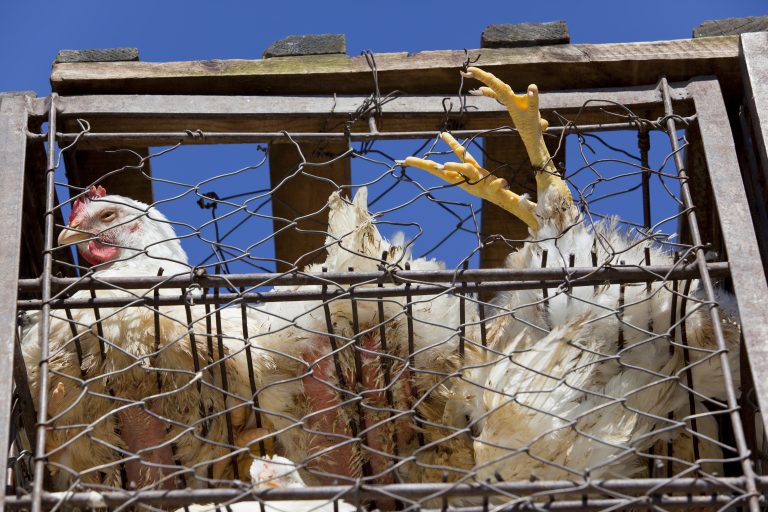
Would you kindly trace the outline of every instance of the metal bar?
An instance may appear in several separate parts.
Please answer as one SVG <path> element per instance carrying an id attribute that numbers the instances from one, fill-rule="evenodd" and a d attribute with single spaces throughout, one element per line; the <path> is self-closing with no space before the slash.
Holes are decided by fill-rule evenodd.
<path id="1" fill-rule="evenodd" d="M 502 281 L 486 283 L 474 283 L 463 286 L 453 283 L 442 285 L 421 285 L 408 288 L 409 285 L 381 288 L 356 288 L 355 295 L 361 299 L 377 299 L 385 297 L 398 297 L 436 295 L 446 293 L 456 293 L 459 288 L 464 292 L 496 292 L 514 290 L 529 290 L 543 287 L 556 288 L 564 283 L 563 279 L 544 279 L 535 281 Z M 54 309 L 134 306 L 145 305 L 159 306 L 166 305 L 183 305 L 187 297 L 182 294 L 161 296 L 157 299 L 149 295 L 127 295 L 123 297 L 111 297 L 51 299 L 46 303 Z M 231 305 L 243 303 L 290 301 L 326 300 L 336 298 L 347 297 L 349 293 L 348 289 L 338 288 L 325 292 L 314 290 L 286 290 L 262 292 L 220 294 L 222 304 Z M 662 276 L 648 276 L 638 277 L 624 275 L 621 279 L 611 280 L 615 283 L 626 282 L 644 282 L 648 279 L 654 281 L 665 280 Z M 595 276 L 585 279 L 569 281 L 569 286 L 588 286 L 606 282 Z M 43 303 L 37 299 L 17 301 L 18 308 L 22 310 L 39 309 Z M 209 295 L 196 300 L 197 303 L 209 305 L 215 302 Z"/>
<path id="2" fill-rule="evenodd" d="M 700 510 L 730 510 L 738 506 L 742 500 L 726 495 L 694 496 L 679 496 L 653 495 L 632 500 L 619 498 L 577 499 L 564 501 L 516 500 L 514 506 L 501 510 L 541 510 L 563 512 L 581 512 L 593 510 L 599 511 L 614 510 L 637 510 L 641 509 L 662 510 L 681 510 L 694 508 Z M 489 512 L 489 507 L 485 506 L 473 507 L 451 507 L 450 512 Z M 428 509 L 422 508 L 420 512 L 437 512 L 437 509 Z M 765 504 L 765 498 L 761 497 L 761 503 Z"/>
<path id="3" fill-rule="evenodd" d="M 50 100 L 49 115 L 48 163 L 46 171 L 44 233 L 43 273 L 41 279 L 41 294 L 42 298 L 41 319 L 39 325 L 40 363 L 38 382 L 39 393 L 37 434 L 35 448 L 35 475 L 34 473 L 32 512 L 40 512 L 42 508 L 42 498 L 44 479 L 46 470 L 45 449 L 46 426 L 48 419 L 48 370 L 50 319 L 51 280 L 53 259 L 52 252 L 54 246 L 55 202 L 54 194 L 56 141 L 54 135 L 56 131 L 56 109 L 57 95 L 53 93 Z"/>
<path id="4" fill-rule="evenodd" d="M 329 500 L 354 495 L 363 501 L 367 499 L 396 496 L 414 500 L 438 496 L 465 497 L 491 496 L 499 494 L 526 496 L 536 494 L 547 493 L 547 497 L 556 494 L 575 496 L 614 493 L 620 493 L 628 496 L 689 494 L 712 493 L 742 493 L 747 480 L 743 477 L 720 477 L 716 478 L 632 479 L 598 480 L 586 482 L 575 482 L 566 480 L 542 481 L 499 482 L 493 484 L 437 483 L 370 485 L 296 487 L 290 488 L 216 489 L 192 489 L 167 491 L 115 492 L 94 493 L 90 492 L 53 493 L 45 492 L 41 497 L 46 506 L 53 506 L 64 500 L 71 506 L 115 507 L 130 500 L 140 503 L 179 507 L 191 503 L 220 503 L 230 501 L 263 499 L 277 502 L 292 500 Z M 28 506 L 32 498 L 28 496 L 8 497 L 7 506 L 11 509 L 20 509 Z M 768 491 L 768 477 L 759 477 L 756 482 L 760 491 Z"/>
<path id="5" fill-rule="evenodd" d="M 694 264 L 681 265 L 616 266 L 592 267 L 513 269 L 480 269 L 425 271 L 334 272 L 313 272 L 265 273 L 216 275 L 160 277 L 148 276 L 97 278 L 90 276 L 79 278 L 51 278 L 52 289 L 72 293 L 78 290 L 172 288 L 184 288 L 195 282 L 204 288 L 229 286 L 240 287 L 307 285 L 324 285 L 328 286 L 374 284 L 382 282 L 397 285 L 408 283 L 456 283 L 473 281 L 481 283 L 524 280 L 561 281 L 566 278 L 578 285 L 582 282 L 590 284 L 605 282 L 647 282 L 698 277 L 699 268 Z M 713 277 L 723 278 L 729 276 L 729 263 L 725 262 L 707 263 L 707 269 Z M 40 290 L 41 279 L 20 279 L 18 291 L 31 292 Z"/>
<path id="6" fill-rule="evenodd" d="M 288 142 L 288 136 L 282 132 L 232 132 L 185 131 L 181 132 L 111 132 L 67 133 L 57 132 L 57 141 L 68 144 L 78 139 L 79 147 L 87 147 L 89 142 L 97 143 L 118 142 L 127 145 L 143 144 L 147 145 L 202 144 L 224 144 Z M 324 141 L 355 141 L 418 139 L 431 139 L 439 135 L 440 129 L 431 130 L 382 132 L 352 132 L 348 134 L 340 132 L 291 132 L 289 138 L 297 142 Z M 620 131 L 638 129 L 638 123 L 631 122 L 557 126 L 547 128 L 546 133 L 556 134 L 567 133 Z M 483 129 L 475 129 L 455 130 L 450 133 L 457 137 L 464 137 L 516 135 L 517 129 L 492 127 Z M 649 130 L 662 130 L 660 126 L 653 121 Z M 685 117 L 686 122 L 694 122 L 694 117 Z"/>
<path id="7" fill-rule="evenodd" d="M 16 334 L 16 303 L 18 290 L 15 284 L 18 278 L 21 242 L 22 204 L 27 141 L 25 136 L 28 120 L 25 95 L 0 99 L 0 191 L 3 197 L 3 207 L 0 211 L 0 238 L 4 243 L 4 248 L 0 253 L 0 265 L 6 277 L 6 284 L 0 288 L 0 358 L 6 365 L 6 370 L 0 373 L 0 476 L 4 484 L 7 474 L 13 381 L 14 342 Z M 5 498 L 5 484 L 0 491 L 0 511 L 3 507 Z"/>
<path id="8" fill-rule="evenodd" d="M 768 290 L 762 270 L 757 244 L 742 182 L 727 114 L 717 79 L 704 79 L 689 85 L 694 98 L 712 186 L 721 218 L 721 225 L 727 249 L 732 256 L 732 277 L 739 307 L 748 300 L 751 304 L 765 302 L 768 298 Z M 681 194 L 685 208 L 697 263 L 701 271 L 700 282 L 711 305 L 709 309 L 714 336 L 721 354 L 720 359 L 730 417 L 747 489 L 750 494 L 749 507 L 752 512 L 759 512 L 760 508 L 756 489 L 755 478 L 743 429 L 736 396 L 713 285 L 707 270 L 706 260 L 686 172 L 677 140 L 676 123 L 673 114 L 666 78 L 662 78 L 662 88 L 670 141 L 674 155 L 674 160 L 680 179 Z M 761 323 L 765 332 L 765 304 L 758 316 L 752 316 L 755 312 L 750 310 L 740 311 L 743 329 L 749 329 L 752 324 Z M 736 283 L 744 278 L 745 269 L 751 274 L 746 287 L 750 288 L 748 298 L 742 282 L 737 288 Z M 750 361 L 756 355 L 750 352 Z M 756 290 L 759 295 L 751 296 Z"/>

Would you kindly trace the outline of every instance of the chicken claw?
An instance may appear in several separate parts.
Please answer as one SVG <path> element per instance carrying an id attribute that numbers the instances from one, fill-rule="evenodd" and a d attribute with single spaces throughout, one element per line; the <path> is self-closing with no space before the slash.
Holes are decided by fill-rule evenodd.
<path id="1" fill-rule="evenodd" d="M 515 94 L 511 87 L 492 74 L 475 67 L 470 67 L 462 75 L 478 79 L 486 85 L 471 93 L 492 98 L 505 105 L 523 142 L 532 165 L 536 170 L 537 193 L 540 201 L 545 196 L 547 205 L 555 205 L 557 209 L 568 209 L 574 203 L 567 185 L 558 172 L 543 138 L 543 131 L 547 129 L 549 123 L 540 116 L 538 88 L 532 83 L 525 94 Z M 538 227 L 537 205 L 526 197 L 510 191 L 505 180 L 494 177 L 487 171 L 448 133 L 442 133 L 441 137 L 463 162 L 442 164 L 411 156 L 397 164 L 416 167 L 427 171 L 450 183 L 455 184 L 470 193 L 498 205 L 523 221 L 535 231 Z"/>
<path id="2" fill-rule="evenodd" d="M 519 195 L 509 190 L 505 179 L 496 177 L 480 166 L 464 147 L 449 132 L 442 132 L 441 137 L 463 162 L 449 162 L 443 165 L 429 160 L 410 156 L 403 161 L 397 161 L 400 165 L 416 167 L 425 170 L 450 183 L 455 184 L 469 193 L 496 204 L 522 220 L 533 229 L 537 229 L 537 222 L 534 213 L 535 203 L 528 200 L 527 195 Z"/>

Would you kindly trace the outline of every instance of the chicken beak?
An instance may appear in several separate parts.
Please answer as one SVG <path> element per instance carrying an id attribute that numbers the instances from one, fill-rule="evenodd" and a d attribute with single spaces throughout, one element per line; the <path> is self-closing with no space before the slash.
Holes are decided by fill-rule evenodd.
<path id="1" fill-rule="evenodd" d="M 91 233 L 83 231 L 78 231 L 69 227 L 65 227 L 59 235 L 58 240 L 58 245 L 61 246 L 67 244 L 77 243 L 86 240 L 91 239 L 94 235 Z"/>

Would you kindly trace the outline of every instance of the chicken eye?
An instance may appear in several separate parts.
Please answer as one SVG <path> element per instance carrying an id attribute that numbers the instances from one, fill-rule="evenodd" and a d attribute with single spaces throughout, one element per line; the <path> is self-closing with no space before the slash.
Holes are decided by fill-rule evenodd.
<path id="1" fill-rule="evenodd" d="M 114 220 L 117 214 L 113 211 L 106 211 L 101 214 L 100 219 L 103 222 L 110 222 Z"/>

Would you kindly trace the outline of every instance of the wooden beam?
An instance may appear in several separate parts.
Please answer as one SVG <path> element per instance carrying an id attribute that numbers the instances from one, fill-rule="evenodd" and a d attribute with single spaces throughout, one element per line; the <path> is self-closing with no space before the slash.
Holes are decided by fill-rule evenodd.
<path id="1" fill-rule="evenodd" d="M 369 94 L 373 87 L 372 72 L 363 56 L 331 55 L 313 55 L 252 60 L 218 60 L 158 63 L 144 62 L 61 63 L 54 64 L 51 76 L 52 89 L 62 95 L 107 94 Z M 612 86 L 627 86 L 655 83 L 662 73 L 671 81 L 684 80 L 696 75 L 715 74 L 740 93 L 737 35 L 696 39 L 633 43 L 587 44 L 469 50 L 470 57 L 481 56 L 477 64 L 518 88 L 536 82 L 542 90 L 549 90 Z M 456 92 L 460 79 L 458 71 L 466 58 L 464 51 L 445 50 L 410 53 L 375 54 L 380 90 L 386 92 L 397 89 L 411 94 L 427 93 L 450 94 Z"/>
<path id="2" fill-rule="evenodd" d="M 731 129 L 727 121 L 728 116 L 717 80 L 704 79 L 690 85 L 694 98 L 703 145 L 713 189 L 725 244 L 728 250 L 731 275 L 742 324 L 742 333 L 747 350 L 749 362 L 764 425 L 768 425 L 768 348 L 765 342 L 768 337 L 768 325 L 766 312 L 768 304 L 768 284 L 762 269 L 756 234 L 752 224 L 740 171 Z"/>
<path id="3" fill-rule="evenodd" d="M 745 34 L 741 36 L 740 49 L 740 58 L 743 76 L 745 98 L 745 105 L 752 119 L 753 136 L 756 146 L 759 160 L 765 179 L 768 180 L 768 57 L 766 53 L 768 49 L 768 32 Z"/>
<path id="4" fill-rule="evenodd" d="M 693 38 L 731 35 L 736 35 L 754 32 L 768 31 L 768 16 L 752 16 L 741 18 L 729 18 L 714 20 L 707 20 L 702 23 L 693 29 Z"/>
<path id="5" fill-rule="evenodd" d="M 0 288 L 0 359 L 4 362 L 6 370 L 0 373 L 0 474 L 6 479 L 11 421 L 10 417 L 13 385 L 13 376 L 14 346 L 16 330 L 16 307 L 21 238 L 24 177 L 27 148 L 26 128 L 28 120 L 25 96 L 0 98 L 0 193 L 4 207 L 0 211 L 0 238 L 3 242 L 3 249 L 0 253 L 0 266 L 5 276 L 5 282 Z M 0 491 L 0 511 L 5 507 L 5 485 Z"/>
<path id="6" fill-rule="evenodd" d="M 535 176 L 522 140 L 518 136 L 507 135 L 498 137 L 485 137 L 483 142 L 484 148 L 484 167 L 490 172 L 507 180 L 511 190 L 519 194 L 528 194 L 534 202 L 536 198 Z M 483 236 L 484 244 L 480 257 L 481 268 L 503 268 L 506 257 L 514 250 L 520 247 L 523 241 L 529 237 L 528 227 L 524 222 L 492 203 L 483 200 L 482 207 L 481 230 Z M 546 23 L 530 23 L 510 25 L 490 25 L 482 34 L 481 46 L 490 48 L 551 45 L 570 42 L 567 25 L 561 21 Z M 565 145 L 558 151 L 559 137 L 547 138 L 550 152 L 556 158 L 558 163 L 564 163 Z M 503 111 L 504 119 L 499 125 L 511 124 L 506 108 L 497 103 L 497 108 Z M 489 300 L 493 298 L 491 294 L 480 295 L 482 300 Z M 577 110 L 584 106 L 586 98 L 582 98 Z M 654 104 L 657 109 L 659 105 L 654 98 Z"/>
<path id="7" fill-rule="evenodd" d="M 370 96 L 259 96 L 116 95 L 112 96 L 91 96 L 59 97 L 59 117 L 72 135 L 81 131 L 73 121 L 80 118 L 89 120 L 91 132 L 80 137 L 77 148 L 118 148 L 122 145 L 173 145 L 183 138 L 189 143 L 213 142 L 204 136 L 188 137 L 183 132 L 201 130 L 207 134 L 252 132 L 278 134 L 265 142 L 277 139 L 288 140 L 280 131 L 285 130 L 293 134 L 305 132 L 330 132 L 341 134 L 348 125 L 352 133 L 369 133 L 369 126 L 365 118 L 349 125 L 349 120 Z M 579 111 L 578 124 L 615 123 L 618 117 L 609 113 L 621 111 L 606 100 L 631 107 L 638 116 L 651 119 L 663 116 L 660 94 L 654 84 L 623 89 L 595 89 L 587 91 L 544 91 L 540 96 L 542 112 L 554 123 L 557 119 L 551 114 L 556 110 L 560 115 L 574 117 Z M 381 110 L 385 130 L 381 133 L 411 131 L 438 131 L 445 125 L 444 95 L 401 96 L 383 104 Z M 503 106 L 488 98 L 471 96 L 466 98 L 467 114 L 462 117 L 462 128 L 473 130 L 494 129 L 509 123 L 509 117 Z M 676 112 L 689 116 L 693 111 L 685 87 L 672 89 Z M 164 134 L 150 138 L 132 137 L 124 132 Z M 105 133 L 121 134 L 119 143 L 98 136 Z M 42 116 L 44 103 L 36 102 L 31 105 Z M 223 140 L 229 142 L 244 142 L 236 136 Z"/>
<path id="8" fill-rule="evenodd" d="M 150 161 L 145 159 L 149 154 L 149 149 L 146 144 L 123 144 L 116 146 L 106 146 L 111 150 L 105 152 L 104 148 L 92 149 L 77 145 L 64 152 L 64 160 L 67 172 L 68 183 L 76 187 L 86 187 L 97 181 L 110 192 L 129 197 L 149 204 L 153 202 Z M 105 64 L 138 63 L 139 53 L 137 48 L 106 48 L 108 49 L 63 50 L 57 55 L 54 65 L 97 66 Z M 62 130 L 80 132 L 82 129 L 75 119 L 67 119 L 64 115 L 60 123 Z M 70 196 L 76 195 L 81 190 L 70 190 Z"/>
<path id="9" fill-rule="evenodd" d="M 319 166 L 303 165 L 304 161 L 310 164 L 328 162 L 347 152 L 347 145 L 338 143 L 304 143 L 300 145 L 275 143 L 269 146 L 269 161 L 272 196 L 273 229 L 275 233 L 275 243 L 276 271 L 283 272 L 296 268 L 300 269 L 311 263 L 323 260 L 325 256 L 324 247 L 328 223 L 327 200 L 330 194 L 340 186 L 351 183 L 350 158 L 341 158 L 330 164 Z"/>

